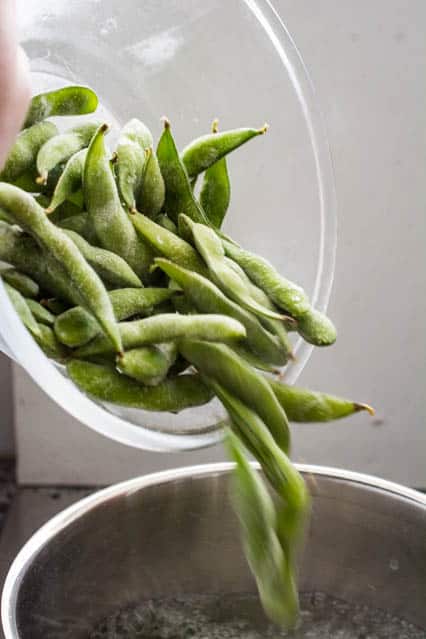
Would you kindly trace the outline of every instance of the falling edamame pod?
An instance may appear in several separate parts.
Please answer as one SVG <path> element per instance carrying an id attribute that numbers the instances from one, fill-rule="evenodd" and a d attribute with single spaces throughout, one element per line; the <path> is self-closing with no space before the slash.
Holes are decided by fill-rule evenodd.
<path id="1" fill-rule="evenodd" d="M 6 282 L 20 292 L 25 298 L 36 298 L 39 296 L 40 288 L 38 284 L 33 279 L 13 268 L 0 269 L 0 275 L 3 279 Z"/>
<path id="2" fill-rule="evenodd" d="M 287 361 L 287 354 L 283 352 L 276 338 L 264 329 L 256 317 L 225 296 L 219 288 L 208 279 L 188 269 L 185 269 L 170 261 L 162 258 L 155 258 L 155 265 L 160 268 L 175 282 L 181 287 L 184 292 L 186 299 L 202 313 L 220 313 L 234 318 L 244 325 L 247 334 L 246 344 L 255 355 L 269 364 L 276 366 L 283 366 Z"/>
<path id="3" fill-rule="evenodd" d="M 245 338 L 245 330 L 242 324 L 232 318 L 216 314 L 194 315 L 181 315 L 174 313 L 164 313 L 143 319 L 119 323 L 118 325 L 123 345 L 125 350 L 147 345 L 179 340 L 185 337 L 210 341 L 230 341 Z M 111 344 L 104 335 L 100 335 L 76 351 L 76 357 L 84 357 L 111 352 Z M 272 391 L 268 389 L 272 396 Z"/>
<path id="4" fill-rule="evenodd" d="M 40 334 L 39 326 L 29 307 L 21 293 L 7 283 L 4 283 L 5 289 L 13 306 L 25 327 L 29 330 L 34 337 Z"/>
<path id="5" fill-rule="evenodd" d="M 214 227 L 219 228 L 221 227 L 229 206 L 231 194 L 231 188 L 227 165 L 226 157 L 224 156 L 218 160 L 205 171 L 200 192 L 200 203 L 207 217 Z M 212 133 L 218 133 L 218 121 L 214 120 L 212 127 Z"/>
<path id="6" fill-rule="evenodd" d="M 87 148 L 83 148 L 72 155 L 67 162 L 61 175 L 56 185 L 50 202 L 46 209 L 46 213 L 49 214 L 53 212 L 71 196 L 77 192 L 82 186 L 82 182 L 84 165 L 87 153 Z"/>
<path id="7" fill-rule="evenodd" d="M 94 397 L 101 400 L 129 407 L 152 411 L 158 411 L 177 412 L 186 408 L 203 405 L 210 401 L 213 394 L 197 375 L 182 375 L 172 378 L 168 378 L 156 386 L 151 387 L 143 385 L 119 373 L 113 365 L 107 365 L 97 364 L 80 360 L 71 360 L 67 366 L 67 370 L 72 380 L 81 390 Z"/>
<path id="8" fill-rule="evenodd" d="M 98 99 L 94 91 L 87 87 L 83 86 L 69 86 L 36 95 L 32 98 L 23 127 L 27 128 L 49 117 L 58 116 L 81 115 L 91 113 L 97 109 L 98 103 Z"/>
<path id="9" fill-rule="evenodd" d="M 64 229 L 64 233 L 72 240 L 87 261 L 98 274 L 102 280 L 113 286 L 122 288 L 127 287 L 143 287 L 141 280 L 125 261 L 121 257 L 110 251 L 93 246 L 90 244 L 77 233 L 71 230 Z"/>
<path id="10" fill-rule="evenodd" d="M 41 247 L 53 257 L 76 290 L 83 306 L 96 317 L 117 352 L 122 352 L 121 340 L 110 300 L 102 282 L 96 273 L 89 265 L 73 242 L 69 239 L 63 231 L 50 222 L 44 211 L 31 196 L 10 184 L 0 184 L 0 206 L 5 209 L 24 230 L 30 233 Z"/>
<path id="11" fill-rule="evenodd" d="M 141 184 L 137 205 L 138 210 L 150 218 L 155 218 L 162 209 L 165 199 L 165 186 L 157 157 L 152 147 L 145 150 L 145 160 L 143 168 Z"/>
<path id="12" fill-rule="evenodd" d="M 181 153 L 181 157 L 189 177 L 194 177 L 206 170 L 223 157 L 244 144 L 253 138 L 266 133 L 268 127 L 266 124 L 258 129 L 248 128 L 244 128 L 221 132 L 219 133 L 215 132 L 200 137 L 192 141 Z"/>
<path id="13" fill-rule="evenodd" d="M 38 152 L 47 141 L 58 134 L 58 129 L 52 122 L 40 122 L 20 132 L 8 156 L 3 169 L 0 173 L 0 180 L 9 182 L 13 182 L 25 173 L 35 171 Z"/>
<path id="14" fill-rule="evenodd" d="M 98 129 L 90 144 L 86 158 L 83 181 L 84 195 L 88 214 L 100 246 L 115 253 L 124 259 L 143 281 L 147 279 L 149 267 L 152 257 L 151 250 L 138 235 L 129 217 L 134 217 L 127 214 L 122 207 L 119 195 L 105 147 L 104 135 L 108 127 L 104 125 Z"/>
<path id="15" fill-rule="evenodd" d="M 166 190 L 165 201 L 165 210 L 167 214 L 173 221 L 177 222 L 178 215 L 182 213 L 186 214 L 190 219 L 200 223 L 209 224 L 204 212 L 196 199 L 192 190 L 186 170 L 177 150 L 176 145 L 171 132 L 169 120 L 164 119 L 164 130 L 157 147 L 157 156 L 164 181 Z"/>
<path id="16" fill-rule="evenodd" d="M 150 315 L 154 307 L 162 303 L 171 297 L 173 292 L 168 289 L 158 288 L 126 288 L 110 291 L 109 295 L 117 322 L 138 315 Z M 93 316 L 80 306 L 67 309 L 56 318 L 54 329 L 57 337 L 63 344 L 73 348 L 86 344 L 101 332 L 101 328 Z"/>
<path id="17" fill-rule="evenodd" d="M 116 162 L 118 181 L 118 185 L 121 196 L 127 208 L 131 211 L 136 211 L 136 200 L 141 188 L 143 171 L 145 162 L 145 150 L 152 146 L 153 142 L 152 134 L 143 122 L 134 118 L 125 124 L 121 131 L 116 150 L 117 162 Z"/>
<path id="18" fill-rule="evenodd" d="M 283 451 L 287 453 L 290 445 L 290 436 L 288 420 L 284 410 L 280 404 L 263 376 L 244 361 L 229 347 L 224 344 L 214 343 L 191 339 L 186 339 L 179 341 L 179 352 L 198 369 L 200 373 L 218 383 L 248 406 L 252 408 L 266 424 L 276 442 Z"/>
<path id="19" fill-rule="evenodd" d="M 285 410 L 289 420 L 295 422 L 307 423 L 318 422 L 326 422 L 340 419 L 364 410 L 373 415 L 375 410 L 366 404 L 359 403 L 346 399 L 323 393 L 286 385 L 278 381 L 267 379 L 276 397 Z"/>
<path id="20" fill-rule="evenodd" d="M 80 150 L 88 146 L 91 140 L 99 126 L 99 122 L 96 121 L 76 126 L 64 133 L 56 135 L 48 140 L 40 149 L 37 155 L 37 169 L 39 176 L 36 183 L 45 184 L 47 181 L 49 172 L 59 164 L 66 162 L 76 153 Z"/>

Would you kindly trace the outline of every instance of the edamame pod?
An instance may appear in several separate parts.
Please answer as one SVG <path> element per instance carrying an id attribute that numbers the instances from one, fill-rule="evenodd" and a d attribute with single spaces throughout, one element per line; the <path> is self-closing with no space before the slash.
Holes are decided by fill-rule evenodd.
<path id="1" fill-rule="evenodd" d="M 268 379 L 268 381 L 276 397 L 285 410 L 289 420 L 295 422 L 309 423 L 314 422 L 326 422 L 343 418 L 353 414 L 357 412 L 365 410 L 373 416 L 375 411 L 369 405 L 355 402 L 342 398 L 320 392 L 313 391 L 306 389 L 289 386 L 277 381 Z"/>
<path id="2" fill-rule="evenodd" d="M 210 401 L 213 395 L 197 375 L 180 375 L 166 380 L 154 387 L 145 386 L 117 372 L 114 366 L 103 365 L 79 360 L 73 360 L 68 363 L 67 369 L 69 376 L 80 389 L 98 399 L 124 406 L 152 411 L 159 411 L 178 412 L 189 407 L 202 405 Z"/>
<path id="3" fill-rule="evenodd" d="M 53 326 L 55 320 L 55 316 L 46 308 L 36 301 L 32 299 L 26 299 L 26 302 L 37 322 L 50 326 Z"/>
<path id="4" fill-rule="evenodd" d="M 166 313 L 135 321 L 122 322 L 118 325 L 124 349 L 127 350 L 141 346 L 179 340 L 185 337 L 210 341 L 228 341 L 243 339 L 246 333 L 242 324 L 232 318 L 217 314 L 195 315 L 181 315 L 174 313 Z M 103 335 L 99 335 L 86 345 L 76 351 L 76 357 L 84 357 L 111 352 L 111 344 Z"/>
<path id="5" fill-rule="evenodd" d="M 41 122 L 20 132 L 8 156 L 3 169 L 0 173 L 0 181 L 12 182 L 25 173 L 34 171 L 36 167 L 36 160 L 39 151 L 46 142 L 58 134 L 58 129 L 52 122 Z"/>
<path id="6" fill-rule="evenodd" d="M 165 211 L 172 220 L 176 222 L 179 214 L 184 213 L 193 220 L 200 223 L 209 224 L 204 212 L 194 196 L 186 170 L 177 150 L 176 145 L 171 132 L 169 120 L 164 119 L 164 130 L 159 142 L 157 149 L 157 156 L 161 172 L 165 185 Z"/>
<path id="7" fill-rule="evenodd" d="M 76 153 L 83 148 L 88 146 L 97 129 L 99 128 L 99 122 L 96 121 L 76 126 L 65 133 L 56 135 L 48 140 L 40 149 L 37 155 L 37 169 L 39 176 L 36 181 L 41 184 L 46 184 L 48 177 L 50 171 L 55 168 L 58 164 L 66 162 Z"/>
<path id="8" fill-rule="evenodd" d="M 221 227 L 229 206 L 231 193 L 231 188 L 227 165 L 226 157 L 222 157 L 213 164 L 205 171 L 200 193 L 200 203 L 207 217 L 213 226 L 217 228 Z M 217 120 L 214 120 L 212 128 L 212 133 L 217 133 Z"/>
<path id="9" fill-rule="evenodd" d="M 307 342 L 317 346 L 327 346 L 331 345 L 336 341 L 337 335 L 336 329 L 333 323 L 326 315 L 315 309 L 310 308 L 310 310 L 297 319 L 297 331 Z"/>
<path id="10" fill-rule="evenodd" d="M 278 401 L 265 379 L 226 345 L 190 339 L 186 339 L 179 342 L 179 352 L 198 369 L 200 373 L 218 383 L 248 406 L 252 408 L 266 424 L 278 446 L 287 453 L 289 448 L 290 440 L 289 424 L 284 410 Z"/>
<path id="11" fill-rule="evenodd" d="M 180 155 L 189 177 L 193 177 L 206 170 L 223 157 L 253 138 L 266 133 L 269 125 L 265 125 L 258 129 L 248 128 L 244 128 L 204 135 L 194 140 L 188 145 L 184 149 Z"/>
<path id="12" fill-rule="evenodd" d="M 67 162 L 61 175 L 55 187 L 52 198 L 46 209 L 46 213 L 49 214 L 53 212 L 71 196 L 81 189 L 85 159 L 87 154 L 87 148 L 83 148 L 72 155 Z"/>
<path id="13" fill-rule="evenodd" d="M 130 216 L 135 228 L 137 232 L 143 239 L 147 241 L 154 250 L 179 265 L 198 273 L 207 274 L 207 270 L 202 260 L 195 249 L 187 242 L 179 237 L 169 230 L 161 226 L 140 213 L 137 213 Z"/>
<path id="14" fill-rule="evenodd" d="M 150 315 L 154 307 L 162 303 L 171 297 L 172 292 L 167 289 L 155 288 L 126 288 L 108 292 L 112 304 L 116 320 L 120 321 L 136 315 Z M 101 328 L 93 316 L 80 306 L 78 306 L 67 310 L 59 315 L 56 319 L 54 328 L 56 335 L 61 342 L 69 347 L 78 347 L 87 343 L 101 332 Z"/>
<path id="15" fill-rule="evenodd" d="M 56 116 L 81 115 L 91 113 L 95 111 L 98 105 L 98 99 L 94 91 L 87 87 L 81 86 L 69 86 L 36 95 L 32 99 L 26 117 L 24 124 L 25 129 L 49 117 Z"/>
<path id="16" fill-rule="evenodd" d="M 39 330 L 39 334 L 34 336 L 36 341 L 46 356 L 57 361 L 62 362 L 66 361 L 68 357 L 68 353 L 66 349 L 57 339 L 51 327 L 39 322 L 38 326 Z"/>
<path id="17" fill-rule="evenodd" d="M 39 326 L 24 298 L 20 292 L 5 282 L 4 285 L 6 291 L 12 304 L 25 327 L 29 330 L 34 337 L 40 334 Z"/>
<path id="18" fill-rule="evenodd" d="M 80 236 L 90 244 L 97 245 L 97 239 L 95 231 L 93 227 L 92 221 L 87 212 L 81 212 L 81 213 L 70 216 L 55 222 L 61 229 L 72 231 Z"/>
<path id="19" fill-rule="evenodd" d="M 38 284 L 33 279 L 13 268 L 7 268 L 0 271 L 0 274 L 4 281 L 21 293 L 24 297 L 31 298 L 35 298 L 39 296 L 40 289 Z"/>
<path id="20" fill-rule="evenodd" d="M 96 317 L 117 352 L 122 352 L 122 347 L 120 334 L 116 324 L 111 302 L 102 282 L 96 273 L 87 263 L 76 246 L 66 235 L 63 231 L 50 222 L 44 211 L 31 196 L 11 185 L 5 184 L 0 184 L 0 204 L 16 221 L 22 228 L 30 233 L 36 240 L 57 262 L 76 290 L 83 306 Z"/>
<path id="21" fill-rule="evenodd" d="M 141 186 L 138 199 L 138 209 L 145 215 L 151 218 L 155 218 L 162 209 L 165 199 L 165 185 L 157 157 L 152 147 L 145 150 L 145 162 L 143 168 Z"/>
<path id="22" fill-rule="evenodd" d="M 120 257 L 110 251 L 93 246 L 90 244 L 77 233 L 71 230 L 63 230 L 74 243 L 87 261 L 103 280 L 110 285 L 118 288 L 131 287 L 135 288 L 143 286 L 142 282 L 126 262 Z"/>
<path id="23" fill-rule="evenodd" d="M 107 126 L 103 125 L 98 130 L 90 144 L 86 158 L 83 181 L 85 198 L 88 214 L 99 243 L 104 248 L 113 252 L 122 257 L 143 281 L 147 279 L 149 266 L 152 259 L 152 251 L 142 242 L 129 218 L 122 207 L 113 175 L 105 149 L 104 136 Z"/>
<path id="24" fill-rule="evenodd" d="M 159 214 L 155 221 L 158 224 L 172 233 L 176 235 L 177 235 L 178 231 L 178 229 L 175 223 L 165 214 Z"/>
<path id="25" fill-rule="evenodd" d="M 136 201 L 142 185 L 142 177 L 145 161 L 145 152 L 153 143 L 152 135 L 148 128 L 139 120 L 135 118 L 128 122 L 121 131 L 116 150 L 117 160 L 117 171 L 119 191 L 125 204 L 130 211 L 136 211 Z"/>
<path id="26" fill-rule="evenodd" d="M 186 299 L 202 313 L 220 313 L 234 318 L 243 324 L 247 332 L 246 344 L 256 355 L 266 363 L 276 366 L 283 366 L 286 362 L 286 357 L 275 338 L 262 327 L 256 317 L 227 298 L 217 286 L 204 277 L 190 270 L 185 269 L 170 261 L 157 257 L 154 264 L 160 268 L 183 289 Z"/>
<path id="27" fill-rule="evenodd" d="M 167 344 L 147 346 L 134 349 L 125 352 L 123 356 L 117 363 L 117 367 L 120 372 L 148 386 L 155 386 L 165 379 L 170 368 L 173 363 L 177 353 L 177 346 L 172 342 Z"/>

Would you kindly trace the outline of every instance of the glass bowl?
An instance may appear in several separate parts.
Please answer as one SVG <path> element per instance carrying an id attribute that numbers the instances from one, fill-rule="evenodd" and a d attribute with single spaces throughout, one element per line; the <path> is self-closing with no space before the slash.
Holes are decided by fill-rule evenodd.
<path id="1" fill-rule="evenodd" d="M 91 85 L 101 98 L 101 116 L 117 127 L 133 116 L 146 122 L 157 139 L 161 131 L 160 116 L 167 115 L 180 148 L 192 138 L 208 131 L 212 120 L 218 117 L 221 129 L 270 123 L 268 134 L 251 142 L 228 159 L 233 191 L 225 231 L 246 247 L 270 259 L 281 273 L 303 285 L 317 309 L 326 310 L 332 283 L 336 242 L 336 210 L 333 175 L 328 145 L 314 91 L 299 52 L 269 0 L 179 0 L 175 1 L 97 0 L 17 0 L 22 44 L 30 59 L 34 93 L 73 82 Z M 4 351 L 25 369 L 52 399 L 83 423 L 110 438 L 135 447 L 165 451 L 198 449 L 221 439 L 221 425 L 227 415 L 217 399 L 202 407 L 184 410 L 177 415 L 139 411 L 96 402 L 82 394 L 67 378 L 65 371 L 48 360 L 19 322 L 1 284 L 0 340 Z M 296 359 L 282 372 L 287 383 L 294 383 L 307 361 L 313 348 L 299 340 L 295 344 Z"/>

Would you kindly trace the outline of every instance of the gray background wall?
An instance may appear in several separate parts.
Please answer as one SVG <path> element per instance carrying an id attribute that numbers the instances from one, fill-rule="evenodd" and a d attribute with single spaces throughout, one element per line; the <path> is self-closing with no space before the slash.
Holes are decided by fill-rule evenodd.
<path id="1" fill-rule="evenodd" d="M 295 429 L 295 456 L 298 460 L 347 467 L 380 475 L 413 485 L 426 486 L 426 442 L 424 389 L 426 366 L 426 344 L 424 332 L 426 273 L 424 251 L 426 244 L 426 83 L 426 4 L 421 0 L 376 0 L 368 3 L 349 0 L 276 0 L 276 5 L 301 51 L 314 82 L 325 118 L 334 161 L 339 208 L 339 237 L 336 276 L 330 311 L 341 331 L 335 348 L 314 355 L 302 376 L 301 383 L 368 400 L 379 409 L 376 421 L 362 414 L 343 424 L 315 427 L 303 426 Z M 107 483 L 155 469 L 224 458 L 221 448 L 183 455 L 161 455 L 143 453 L 112 443 L 76 423 L 50 402 L 22 371 L 15 369 L 16 420 L 20 478 L 22 482 Z M 2 437 L 1 447 L 10 446 L 10 439 Z"/>

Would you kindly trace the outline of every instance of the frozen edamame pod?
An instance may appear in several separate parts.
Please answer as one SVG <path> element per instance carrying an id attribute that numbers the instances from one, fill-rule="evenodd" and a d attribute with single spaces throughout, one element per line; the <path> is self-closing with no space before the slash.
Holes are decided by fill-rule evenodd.
<path id="1" fill-rule="evenodd" d="M 373 415 L 375 411 L 369 405 L 355 402 L 350 400 L 323 393 L 286 385 L 278 381 L 267 379 L 276 397 L 285 410 L 289 420 L 295 422 L 309 423 L 314 422 L 326 422 L 344 418 L 357 412 L 365 410 Z"/>
<path id="2" fill-rule="evenodd" d="M 0 270 L 0 274 L 3 280 L 20 292 L 25 297 L 30 298 L 34 298 L 38 297 L 40 290 L 39 285 L 33 279 L 13 268 L 7 268 L 3 270 Z"/>
<path id="3" fill-rule="evenodd" d="M 0 180 L 8 182 L 12 182 L 25 173 L 34 171 L 36 167 L 36 161 L 39 150 L 47 141 L 58 134 L 58 129 L 52 122 L 40 122 L 27 129 L 23 130 L 17 137 L 15 142 L 8 156 L 3 169 L 0 173 Z"/>
<path id="4" fill-rule="evenodd" d="M 148 386 L 155 386 L 164 380 L 177 354 L 177 346 L 172 342 L 164 345 L 155 345 L 142 347 L 126 351 L 117 363 L 117 367 L 120 372 Z"/>
<path id="5" fill-rule="evenodd" d="M 46 184 L 48 177 L 50 171 L 55 168 L 58 164 L 66 162 L 76 153 L 83 148 L 88 146 L 91 140 L 99 126 L 99 122 L 96 121 L 76 126 L 65 133 L 59 134 L 49 139 L 39 150 L 37 156 L 37 169 L 39 176 L 36 181 L 41 184 Z"/>
<path id="6" fill-rule="evenodd" d="M 4 286 L 9 298 L 22 322 L 24 325 L 31 333 L 34 337 L 40 334 L 39 326 L 24 298 L 21 293 L 5 282 Z"/>
<path id="7" fill-rule="evenodd" d="M 139 120 L 135 118 L 125 124 L 121 131 L 116 150 L 117 160 L 116 166 L 117 168 L 118 184 L 121 196 L 125 204 L 130 211 L 136 210 L 136 201 L 141 188 L 143 171 L 145 162 L 145 152 L 153 143 L 152 135 L 148 128 Z"/>
<path id="8" fill-rule="evenodd" d="M 180 375 L 176 377 L 167 379 L 153 387 L 145 386 L 117 372 L 114 366 L 103 365 L 79 360 L 73 360 L 68 363 L 67 370 L 72 380 L 80 389 L 98 399 L 121 405 L 145 410 L 175 412 L 194 406 L 199 406 L 209 402 L 214 394 L 206 386 L 197 375 Z"/>
<path id="9" fill-rule="evenodd" d="M 231 193 L 231 188 L 227 165 L 226 157 L 222 157 L 213 164 L 205 171 L 200 193 L 200 203 L 207 217 L 214 227 L 219 228 L 221 227 L 229 206 Z M 212 133 L 217 133 L 217 120 L 214 120 L 212 128 Z"/>
<path id="10" fill-rule="evenodd" d="M 186 268 L 198 273 L 207 274 L 207 270 L 202 260 L 195 249 L 187 242 L 176 235 L 174 233 L 139 213 L 131 215 L 131 219 L 138 234 L 157 252 L 161 255 Z"/>
<path id="11" fill-rule="evenodd" d="M 263 376 L 244 361 L 229 347 L 224 344 L 216 344 L 190 339 L 185 339 L 178 343 L 179 352 L 198 369 L 200 373 L 218 383 L 248 406 L 252 408 L 266 424 L 278 446 L 287 454 L 290 442 L 289 424 L 284 410 L 280 404 Z"/>
<path id="12" fill-rule="evenodd" d="M 55 316 L 45 307 L 38 302 L 32 299 L 26 299 L 26 302 L 37 322 L 50 326 L 53 326 L 55 320 Z"/>
<path id="13" fill-rule="evenodd" d="M 245 338 L 245 330 L 242 324 L 232 318 L 217 314 L 195 315 L 181 315 L 174 313 L 162 313 L 145 319 L 123 322 L 118 325 L 124 349 L 127 350 L 141 346 L 179 340 L 185 337 L 210 341 L 230 341 Z M 99 335 L 86 345 L 76 351 L 76 357 L 84 357 L 111 352 L 111 344 L 103 335 Z"/>
<path id="14" fill-rule="evenodd" d="M 94 112 L 98 105 L 98 98 L 92 89 L 82 86 L 69 86 L 36 95 L 32 99 L 26 117 L 24 124 L 25 129 L 49 117 L 56 116 L 82 115 Z"/>
<path id="15" fill-rule="evenodd" d="M 46 209 L 46 213 L 49 214 L 53 212 L 71 196 L 81 189 L 82 183 L 84 165 L 87 153 L 87 148 L 83 148 L 72 155 L 67 162 L 61 175 L 55 187 L 52 198 Z"/>
<path id="16" fill-rule="evenodd" d="M 122 352 L 122 347 L 120 335 L 115 319 L 111 303 L 102 281 L 86 261 L 76 246 L 66 235 L 63 231 L 50 222 L 44 211 L 30 195 L 11 185 L 5 184 L 0 184 L 0 204 L 15 220 L 22 228 L 31 234 L 42 248 L 52 256 L 77 292 L 83 306 L 96 317 L 117 352 Z"/>
<path id="17" fill-rule="evenodd" d="M 162 269 L 169 277 L 181 287 L 184 292 L 186 299 L 202 313 L 220 313 L 234 318 L 243 324 L 247 332 L 246 344 L 255 355 L 269 364 L 280 367 L 286 363 L 287 359 L 274 336 L 264 329 L 256 317 L 225 296 L 217 286 L 204 277 L 188 269 L 183 268 L 173 262 L 159 258 L 155 258 L 155 265 Z"/>
<path id="18" fill-rule="evenodd" d="M 223 157 L 253 138 L 266 133 L 268 127 L 266 124 L 258 129 L 248 128 L 244 128 L 209 134 L 199 137 L 186 146 L 182 152 L 181 157 L 189 177 L 193 177 L 206 170 Z"/>
<path id="19" fill-rule="evenodd" d="M 183 213 L 193 220 L 200 223 L 209 224 L 204 212 L 194 196 L 186 170 L 177 150 L 176 145 L 171 132 L 169 120 L 164 119 L 164 130 L 157 147 L 157 156 L 161 172 L 165 185 L 165 211 L 172 220 L 176 222 L 179 214 Z"/>
<path id="20" fill-rule="evenodd" d="M 134 216 L 127 215 L 122 206 L 105 147 L 104 138 L 107 126 L 103 125 L 98 130 L 90 144 L 86 158 L 83 181 L 84 194 L 88 215 L 100 246 L 115 253 L 124 259 L 140 278 L 144 281 L 148 278 L 148 272 L 152 257 L 151 250 L 138 235 L 132 223 L 129 218 Z"/>
<path id="21" fill-rule="evenodd" d="M 172 291 L 160 288 L 126 288 L 108 292 L 112 304 L 116 320 L 120 321 L 136 315 L 149 315 L 155 306 L 162 303 L 171 297 Z M 57 337 L 64 344 L 70 347 L 78 347 L 87 343 L 101 332 L 101 328 L 93 316 L 80 306 L 66 310 L 56 318 L 54 329 Z"/>
<path id="22" fill-rule="evenodd" d="M 143 168 L 141 184 L 138 200 L 138 209 L 145 215 L 151 218 L 155 218 L 162 209 L 165 199 L 165 186 L 157 157 L 151 146 L 145 152 L 145 160 Z"/>
<path id="23" fill-rule="evenodd" d="M 74 243 L 88 262 L 92 267 L 104 281 L 113 286 L 122 288 L 127 287 L 143 287 L 141 280 L 125 261 L 121 257 L 110 251 L 93 246 L 90 244 L 77 233 L 71 230 L 63 230 Z"/>

